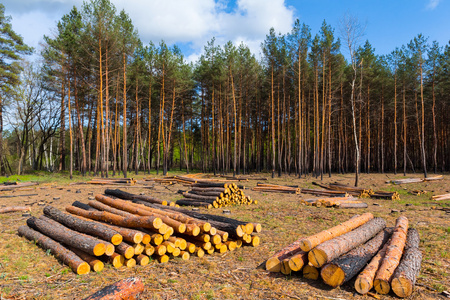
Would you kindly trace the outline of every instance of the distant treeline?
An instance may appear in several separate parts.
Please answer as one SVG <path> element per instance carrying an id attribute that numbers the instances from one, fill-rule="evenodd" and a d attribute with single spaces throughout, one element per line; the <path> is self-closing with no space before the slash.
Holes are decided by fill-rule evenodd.
<path id="1" fill-rule="evenodd" d="M 442 172 L 450 170 L 450 44 L 443 47 L 419 34 L 408 43 L 395 49 L 388 55 L 377 55 L 369 41 L 348 40 L 350 29 L 343 27 L 340 33 L 324 21 L 319 33 L 312 37 L 310 27 L 297 21 L 289 34 L 278 34 L 272 28 L 261 45 L 263 56 L 260 62 L 244 43 L 236 46 L 229 42 L 219 47 L 213 38 L 205 47 L 204 52 L 195 64 L 187 63 L 180 48 L 141 42 L 131 20 L 124 11 L 118 12 L 109 0 L 92 0 L 79 8 L 75 7 L 57 23 L 54 36 L 46 36 L 40 66 L 26 65 L 19 84 L 7 96 L 4 155 L 2 171 L 22 173 L 25 168 L 87 172 L 106 176 L 107 172 L 122 173 L 155 170 L 165 173 L 172 168 L 189 170 L 193 168 L 211 172 L 241 174 L 250 172 L 271 171 L 274 175 L 284 173 L 319 176 L 333 172 L 355 172 L 356 165 L 363 172 Z M 351 60 L 346 60 L 343 54 L 349 48 Z"/>

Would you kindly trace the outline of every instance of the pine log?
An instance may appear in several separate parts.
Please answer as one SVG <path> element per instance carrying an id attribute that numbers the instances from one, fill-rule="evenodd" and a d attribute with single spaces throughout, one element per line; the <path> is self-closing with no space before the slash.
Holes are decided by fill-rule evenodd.
<path id="1" fill-rule="evenodd" d="M 317 280 L 319 277 L 319 272 L 320 270 L 310 264 L 306 264 L 303 268 L 302 271 L 304 279 L 305 278 L 313 280 Z"/>
<path id="2" fill-rule="evenodd" d="M 358 246 L 364 243 L 373 237 L 386 227 L 386 221 L 382 218 L 374 218 L 357 228 L 349 232 L 320 244 L 308 253 L 308 259 L 311 264 L 317 268 L 321 267 L 325 264 L 328 263 Z"/>
<path id="3" fill-rule="evenodd" d="M 32 228 L 39 231 L 49 237 L 57 241 L 76 248 L 95 256 L 100 256 L 104 254 L 106 250 L 106 247 L 105 243 L 96 238 L 83 235 L 66 227 L 63 230 L 64 226 L 54 226 L 43 220 L 32 217 L 27 220 L 27 225 Z"/>
<path id="4" fill-rule="evenodd" d="M 187 200 L 178 200 L 174 203 L 177 205 L 182 206 L 188 206 L 201 207 L 209 209 L 213 207 L 212 204 L 206 202 Z"/>
<path id="5" fill-rule="evenodd" d="M 303 251 L 299 251 L 290 257 L 289 260 L 288 265 L 289 263 L 289 268 L 293 271 L 300 271 L 303 267 L 304 265 L 308 264 L 308 253 Z"/>
<path id="6" fill-rule="evenodd" d="M 333 287 L 339 286 L 346 282 L 355 276 L 377 252 L 381 249 L 391 236 L 392 232 L 392 228 L 387 228 L 376 235 L 376 236 L 365 243 L 355 248 L 346 254 L 341 256 L 321 268 L 321 277 L 325 283 Z"/>
<path id="7" fill-rule="evenodd" d="M 413 228 L 408 228 L 404 251 L 405 251 L 410 248 L 418 248 L 419 246 L 420 241 L 420 237 L 418 232 L 417 229 Z"/>
<path id="8" fill-rule="evenodd" d="M 72 206 L 86 210 L 91 211 L 98 211 L 98 209 L 96 209 L 87 204 L 77 201 L 74 201 L 72 204 Z"/>
<path id="9" fill-rule="evenodd" d="M 416 247 L 411 247 L 405 250 L 401 261 L 399 265 L 395 271 L 393 275 L 391 285 L 392 285 L 392 289 L 397 296 L 403 298 L 408 297 L 412 294 L 416 280 L 416 279 L 420 272 L 422 258 L 422 254 L 420 250 Z"/>
<path id="10" fill-rule="evenodd" d="M 58 222 L 74 230 L 90 235 L 96 236 L 107 241 L 110 241 L 113 245 L 117 245 L 121 243 L 123 239 L 121 235 L 116 231 L 107 226 L 91 221 L 83 220 L 72 215 L 63 212 L 51 206 L 46 206 L 43 211 L 45 215 Z"/>
<path id="11" fill-rule="evenodd" d="M 40 215 L 39 219 L 47 223 L 52 227 L 54 228 L 58 228 L 62 231 L 67 230 L 71 230 L 70 229 L 54 220 L 49 218 L 44 215 Z M 104 240 L 100 239 L 97 240 L 105 244 L 105 252 L 104 254 L 108 256 L 112 255 L 114 252 L 114 245 Z M 77 233 L 81 236 L 88 238 L 92 238 L 96 239 L 95 237 L 80 232 L 74 231 L 72 232 Z"/>
<path id="12" fill-rule="evenodd" d="M 117 245 L 115 249 L 116 253 L 117 253 L 124 256 L 125 259 L 129 259 L 133 257 L 135 253 L 135 251 L 134 247 L 124 242 L 120 243 L 122 244 Z"/>
<path id="13" fill-rule="evenodd" d="M 398 266 L 400 262 L 402 256 L 406 241 L 406 237 L 408 228 L 408 220 L 405 216 L 401 216 L 397 218 L 393 234 L 386 251 L 386 253 L 376 274 L 374 281 L 374 286 L 376 291 L 380 294 L 385 294 L 389 293 L 390 289 L 390 280 L 395 270 Z"/>
<path id="14" fill-rule="evenodd" d="M 385 255 L 389 242 L 387 242 L 379 252 L 374 256 L 370 262 L 364 269 L 357 277 L 355 281 L 355 288 L 359 294 L 367 294 L 371 290 L 373 286 L 373 282 L 377 271 Z"/>
<path id="15" fill-rule="evenodd" d="M 95 200 L 91 200 L 88 202 L 89 206 L 93 207 L 98 210 L 107 212 L 124 217 L 131 217 L 135 215 L 131 213 L 120 209 L 115 208 L 100 202 L 100 201 Z"/>
<path id="16" fill-rule="evenodd" d="M 301 245 L 301 249 L 306 252 L 310 251 L 312 249 L 318 245 L 324 242 L 346 233 L 358 227 L 372 219 L 373 219 L 373 215 L 370 213 L 365 213 L 361 215 L 356 215 L 350 219 L 336 226 L 318 233 L 302 240 Z"/>
<path id="17" fill-rule="evenodd" d="M 110 256 L 102 256 L 102 259 L 109 262 L 110 263 L 117 269 L 123 266 L 125 262 L 125 260 L 124 256 L 119 254 L 115 252 Z"/>
<path id="18" fill-rule="evenodd" d="M 104 193 L 107 195 L 113 196 L 121 199 L 128 200 L 140 200 L 152 203 L 155 203 L 163 205 L 167 205 L 168 203 L 167 201 L 158 199 L 150 196 L 132 194 L 118 189 L 113 190 L 111 189 L 106 189 Z"/>
<path id="19" fill-rule="evenodd" d="M 11 207 L 6 207 L 0 208 L 0 214 L 12 212 L 25 211 L 31 211 L 31 208 L 27 206 L 9 206 Z"/>
<path id="20" fill-rule="evenodd" d="M 23 236 L 29 240 L 34 241 L 39 245 L 46 250 L 50 250 L 53 255 L 59 259 L 65 264 L 69 266 L 75 273 L 80 275 L 90 273 L 90 267 L 88 263 L 84 261 L 78 256 L 74 253 L 66 248 L 56 241 L 49 237 L 27 226 L 20 226 L 18 230 L 18 235 Z"/>
<path id="21" fill-rule="evenodd" d="M 143 242 L 144 236 L 148 236 L 151 238 L 147 233 L 134 229 L 111 225 L 112 224 L 108 224 L 105 226 L 108 226 L 122 235 L 123 239 L 123 241 L 130 243 L 138 243 Z"/>
<path id="22" fill-rule="evenodd" d="M 268 258 L 264 264 L 267 271 L 272 272 L 280 272 L 281 270 L 281 262 L 282 260 L 291 256 L 295 254 L 300 251 L 300 246 L 303 239 L 304 238 L 299 238 L 299 239 L 293 242 L 293 243 L 282 249 L 269 258 Z"/>
<path id="23" fill-rule="evenodd" d="M 159 218 L 167 225 L 171 227 L 178 233 L 184 233 L 186 230 L 186 225 L 173 219 L 162 214 L 155 213 L 145 209 L 145 207 L 139 207 L 135 204 L 131 202 L 118 199 L 115 199 L 99 194 L 95 196 L 96 200 L 104 204 L 117 209 L 128 212 L 132 214 L 143 216 L 151 216 Z"/>
<path id="24" fill-rule="evenodd" d="M 98 291 L 83 300 L 105 300 L 126 299 L 130 299 L 130 300 L 139 298 L 139 294 L 144 291 L 144 285 L 141 279 L 137 277 L 130 277 L 132 278 L 123 279 Z"/>
<path id="25" fill-rule="evenodd" d="M 70 213 L 82 216 L 86 218 L 109 223 L 119 226 L 126 227 L 137 228 L 141 228 L 159 229 L 163 224 L 160 218 L 149 216 L 134 216 L 124 217 L 107 212 L 103 211 L 87 211 L 71 206 L 66 207 L 66 211 L 70 212 Z"/>
<path id="26" fill-rule="evenodd" d="M 131 268 L 136 266 L 136 260 L 134 258 L 130 258 L 130 259 L 125 260 L 125 263 L 124 264 L 127 268 Z"/>
<path id="27" fill-rule="evenodd" d="M 95 257 L 84 252 L 78 249 L 71 247 L 68 246 L 67 248 L 89 264 L 92 271 L 93 270 L 95 272 L 101 272 L 104 268 L 104 263 L 96 257 Z"/>
<path id="28" fill-rule="evenodd" d="M 136 263 L 142 266 L 147 266 L 150 261 L 149 257 L 147 255 L 141 254 L 136 257 Z"/>

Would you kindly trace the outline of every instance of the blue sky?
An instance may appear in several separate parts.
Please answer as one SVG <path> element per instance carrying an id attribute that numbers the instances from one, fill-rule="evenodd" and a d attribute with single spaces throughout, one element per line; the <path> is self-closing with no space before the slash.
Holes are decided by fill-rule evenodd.
<path id="1" fill-rule="evenodd" d="M 420 33 L 429 38 L 429 41 L 437 40 L 441 46 L 450 43 L 450 0 L 402 0 L 380 1 L 348 0 L 341 1 L 333 0 L 237 0 L 232 1 L 222 0 L 111 0 L 119 10 L 124 9 L 129 14 L 138 30 L 144 45 L 151 41 L 158 43 L 163 39 L 169 44 L 178 44 L 190 61 L 195 61 L 201 53 L 206 42 L 215 36 L 218 45 L 230 40 L 237 44 L 244 41 L 258 58 L 260 51 L 260 45 L 271 26 L 278 32 L 285 33 L 290 31 L 294 22 L 297 18 L 311 27 L 313 35 L 318 32 L 324 19 L 339 33 L 337 29 L 340 19 L 346 13 L 356 16 L 366 27 L 364 39 L 368 39 L 378 54 L 387 54 L 395 48 L 407 43 Z M 62 15 L 68 13 L 73 5 L 80 7 L 84 0 L 3 0 L 7 15 L 11 15 L 14 30 L 23 36 L 26 43 L 38 49 L 43 35 L 51 35 L 57 21 L 61 19 Z"/>

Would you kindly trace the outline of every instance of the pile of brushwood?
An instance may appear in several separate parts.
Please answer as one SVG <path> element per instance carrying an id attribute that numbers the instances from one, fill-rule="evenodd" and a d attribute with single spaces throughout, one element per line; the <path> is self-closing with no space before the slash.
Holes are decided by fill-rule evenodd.
<path id="1" fill-rule="evenodd" d="M 191 184 L 191 189 L 188 191 L 180 191 L 185 199 L 176 201 L 176 204 L 183 206 L 194 206 L 210 208 L 212 207 L 216 208 L 234 205 L 244 205 L 257 204 L 257 200 L 254 200 L 244 194 L 244 191 L 240 187 L 234 183 L 203 182 L 202 182 Z"/>
<path id="2" fill-rule="evenodd" d="M 422 255 L 418 247 L 420 239 L 417 230 L 408 227 L 408 220 L 405 216 L 401 216 L 396 220 L 395 227 L 386 228 L 386 221 L 382 218 L 374 218 L 371 213 L 365 213 L 361 215 L 357 215 L 339 225 L 305 238 L 301 238 L 273 255 L 263 265 L 269 271 L 287 273 L 302 271 L 305 278 L 318 279 L 319 275 L 326 284 L 335 287 L 340 286 L 357 275 L 354 287 L 359 294 L 366 294 L 373 288 L 380 294 L 387 294 L 392 289 L 395 294 L 400 297 L 407 297 L 412 294 L 416 280 L 420 270 Z"/>
<path id="3" fill-rule="evenodd" d="M 77 274 L 85 274 L 93 270 L 97 272 L 101 271 L 107 262 L 118 268 L 124 266 L 147 265 L 151 257 L 163 264 L 176 256 L 186 261 L 192 256 L 201 257 L 206 254 L 221 253 L 235 250 L 243 245 L 258 246 L 261 239 L 255 234 L 261 231 L 261 225 L 240 221 L 230 218 L 201 213 L 161 204 L 157 201 L 150 199 L 142 200 L 142 196 L 135 195 L 118 190 L 106 190 L 105 194 L 117 196 L 115 198 L 100 194 L 86 204 L 76 201 L 63 212 L 52 206 L 47 206 L 43 209 L 44 214 L 38 218 L 32 217 L 27 220 L 27 225 L 19 227 L 18 233 L 52 253 Z"/>

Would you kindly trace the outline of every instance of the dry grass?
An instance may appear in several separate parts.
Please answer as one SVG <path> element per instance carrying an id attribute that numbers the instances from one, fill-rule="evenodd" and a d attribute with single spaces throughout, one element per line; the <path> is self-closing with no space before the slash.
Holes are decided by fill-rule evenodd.
<path id="1" fill-rule="evenodd" d="M 120 279 L 131 276 L 141 276 L 147 286 L 142 299 L 317 299 L 321 298 L 366 299 L 370 297 L 356 295 L 351 282 L 337 289 L 331 289 L 319 281 L 304 280 L 300 275 L 285 276 L 255 269 L 259 264 L 276 251 L 300 237 L 309 235 L 342 222 L 362 210 L 352 209 L 345 210 L 300 206 L 298 195 L 256 192 L 246 189 L 245 193 L 259 200 L 259 205 L 231 207 L 231 216 L 241 220 L 263 223 L 262 242 L 258 248 L 243 247 L 235 251 L 183 261 L 175 258 L 165 265 L 152 261 L 148 266 L 115 270 L 107 265 L 101 274 L 92 273 L 82 276 L 76 275 L 50 255 L 30 242 L 16 235 L 17 228 L 27 220 L 20 212 L 0 215 L 0 292 L 2 299 L 78 299 Z M 394 175 L 362 174 L 360 186 L 376 190 L 399 191 L 402 200 L 394 201 L 365 199 L 369 206 L 366 210 L 385 219 L 390 227 L 399 215 L 404 214 L 410 219 L 410 226 L 417 228 L 422 236 L 420 246 L 424 257 L 416 291 L 410 299 L 438 299 L 442 290 L 450 291 L 448 276 L 450 272 L 450 215 L 433 207 L 450 206 L 450 201 L 436 202 L 429 200 L 432 194 L 449 193 L 450 181 L 448 174 L 443 181 L 409 184 L 398 186 L 385 184 L 385 180 L 403 177 Z M 38 206 L 37 202 L 45 202 L 61 209 L 76 200 L 87 202 L 88 193 L 99 193 L 103 191 L 102 186 L 72 186 L 64 185 L 33 191 L 2 192 L 4 195 L 38 193 L 38 196 L 0 199 L 0 205 L 32 205 L 32 215 L 40 216 L 43 206 Z M 155 185 L 153 189 L 128 189 L 133 193 L 142 192 L 169 200 L 178 199 L 177 189 L 187 189 L 179 185 L 167 187 Z M 272 183 L 312 187 L 313 178 L 300 179 L 288 175 L 268 180 Z M 323 183 L 336 182 L 351 184 L 353 180 L 353 174 L 324 177 Z M 407 192 L 414 189 L 427 190 L 428 194 L 417 196 L 411 195 Z M 243 182 L 246 187 L 257 185 L 255 181 Z M 221 209 L 212 209 L 209 213 L 221 214 Z M 396 297 L 383 295 L 383 300 Z M 401 211 L 392 213 L 392 208 Z M 59 200 L 52 199 L 60 196 Z"/>

